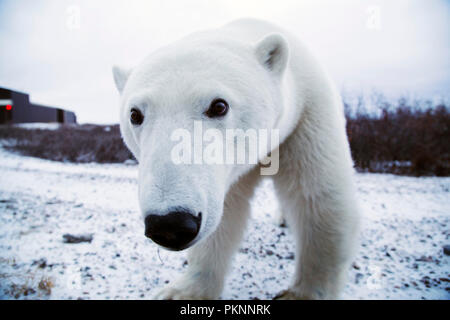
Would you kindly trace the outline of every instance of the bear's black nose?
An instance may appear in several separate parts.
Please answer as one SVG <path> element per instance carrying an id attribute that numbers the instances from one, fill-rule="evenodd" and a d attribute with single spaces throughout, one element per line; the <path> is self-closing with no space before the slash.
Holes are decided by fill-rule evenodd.
<path id="1" fill-rule="evenodd" d="M 169 249 L 174 250 L 180 250 L 185 249 L 188 244 L 196 237 L 199 231 L 201 222 L 201 212 L 197 217 L 187 212 L 171 212 L 164 215 L 149 214 L 145 219 L 145 235 L 156 243 Z"/>

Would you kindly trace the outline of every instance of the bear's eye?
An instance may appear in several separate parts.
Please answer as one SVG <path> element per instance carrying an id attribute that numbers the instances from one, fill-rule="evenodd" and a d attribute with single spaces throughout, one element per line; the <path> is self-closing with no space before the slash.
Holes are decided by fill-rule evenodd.
<path id="1" fill-rule="evenodd" d="M 205 113 L 209 118 L 217 117 L 225 116 L 229 109 L 229 105 L 228 104 L 225 100 L 221 99 L 214 99 L 211 103 L 208 109 Z"/>
<path id="2" fill-rule="evenodd" d="M 130 122 L 134 125 L 140 125 L 143 123 L 144 117 L 140 110 L 136 109 L 137 108 L 133 108 L 131 109 L 130 118 Z"/>

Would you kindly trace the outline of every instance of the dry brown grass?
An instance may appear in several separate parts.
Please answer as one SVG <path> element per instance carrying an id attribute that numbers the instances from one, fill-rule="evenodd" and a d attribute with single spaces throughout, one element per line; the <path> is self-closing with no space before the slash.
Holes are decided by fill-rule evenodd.
<path id="1" fill-rule="evenodd" d="M 49 297 L 55 284 L 53 278 L 45 274 L 45 272 L 39 266 L 35 269 L 31 269 L 28 273 L 18 273 L 13 271 L 17 260 L 13 258 L 6 259 L 0 256 L 0 270 L 11 270 L 9 271 L 4 271 L 0 273 L 0 290 L 4 292 L 0 295 L 8 299 L 44 299 Z"/>
<path id="2" fill-rule="evenodd" d="M 43 291 L 46 295 L 50 295 L 51 293 L 52 288 L 54 287 L 54 283 L 52 278 L 48 277 L 42 277 L 38 284 L 38 288 Z"/>

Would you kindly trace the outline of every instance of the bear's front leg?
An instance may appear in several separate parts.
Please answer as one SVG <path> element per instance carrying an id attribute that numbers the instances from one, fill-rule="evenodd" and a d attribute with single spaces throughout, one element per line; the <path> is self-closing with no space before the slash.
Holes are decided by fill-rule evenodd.
<path id="1" fill-rule="evenodd" d="M 172 284 L 166 287 L 155 296 L 155 299 L 217 299 L 220 295 L 223 288 L 225 275 L 232 259 L 232 255 L 239 243 L 245 227 L 248 214 L 248 199 L 241 199 L 241 210 L 237 210 L 235 202 L 233 208 L 226 204 L 221 222 L 218 228 L 209 238 L 190 249 L 188 256 L 188 268 L 185 274 Z"/>
<path id="2" fill-rule="evenodd" d="M 188 268 L 186 272 L 182 277 L 159 292 L 154 298 L 159 299 L 177 300 L 182 299 L 218 299 L 221 293 L 224 285 L 225 276 L 229 268 L 233 254 L 236 250 L 241 240 L 248 219 L 250 208 L 249 201 L 253 195 L 256 184 L 258 180 L 258 175 L 252 172 L 241 178 L 239 182 L 232 186 L 226 197 L 224 205 L 224 212 L 220 223 L 216 231 L 206 239 L 190 249 L 188 255 Z"/>
<path id="3" fill-rule="evenodd" d="M 203 270 L 191 267 L 190 266 L 186 273 L 172 284 L 170 284 L 155 295 L 153 299 L 164 300 L 196 300 L 217 299 L 219 296 L 223 287 L 223 275 L 220 275 L 218 270 L 207 270 L 205 266 Z"/>
<path id="4" fill-rule="evenodd" d="M 241 230 L 245 224 L 244 215 L 235 215 L 242 218 L 240 221 L 231 221 L 235 219 L 224 213 L 221 224 L 218 229 L 209 238 L 190 249 L 188 255 L 188 268 L 184 274 L 172 284 L 161 290 L 154 298 L 165 300 L 191 300 L 218 299 L 223 289 L 225 276 L 230 263 L 233 252 L 238 243 L 240 236 L 236 233 L 241 233 Z M 233 222 L 238 224 L 232 228 Z M 232 238 L 232 233 L 238 238 Z"/>
<path id="5" fill-rule="evenodd" d="M 281 202 L 285 204 L 285 210 L 288 226 L 296 240 L 296 271 L 293 283 L 290 288 L 277 295 L 274 299 L 334 299 L 338 298 L 345 284 L 346 277 L 357 239 L 358 221 L 357 207 L 351 193 L 341 193 L 329 194 L 323 193 L 319 195 L 306 194 L 298 189 L 287 189 L 284 181 L 275 181 L 278 196 Z"/>

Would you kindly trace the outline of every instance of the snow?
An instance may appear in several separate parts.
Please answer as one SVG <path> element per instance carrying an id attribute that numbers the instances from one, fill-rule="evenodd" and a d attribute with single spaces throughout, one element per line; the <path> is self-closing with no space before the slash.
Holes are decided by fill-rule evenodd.
<path id="1" fill-rule="evenodd" d="M 173 252 L 160 249 L 144 236 L 144 228 L 137 202 L 137 167 L 133 165 L 115 164 L 75 164 L 55 162 L 16 155 L 0 149 L 0 299 L 149 299 L 161 288 L 178 277 L 186 268 L 186 252 Z M 358 250 L 353 264 L 348 271 L 348 281 L 343 295 L 343 299 L 450 299 L 450 257 L 443 254 L 443 246 L 450 243 L 449 219 L 450 215 L 450 178 L 427 177 L 421 178 L 366 173 L 355 175 L 363 221 Z M 236 254 L 221 299 L 271 299 L 280 291 L 288 287 L 294 271 L 294 245 L 290 230 L 275 225 L 273 216 L 278 207 L 270 181 L 264 181 L 253 200 L 252 215 L 241 247 Z M 93 242 L 70 244 L 62 242 L 65 233 L 75 234 L 93 234 Z M 39 288 L 40 280 L 50 280 L 53 284 L 50 292 Z"/>
<path id="2" fill-rule="evenodd" d="M 35 123 L 26 123 L 14 124 L 13 126 L 31 130 L 39 129 L 44 130 L 56 130 L 60 128 L 61 124 L 62 123 L 54 122 L 43 123 L 37 122 L 33 122 Z"/>

